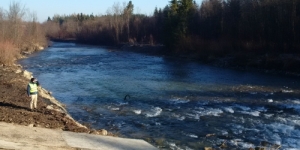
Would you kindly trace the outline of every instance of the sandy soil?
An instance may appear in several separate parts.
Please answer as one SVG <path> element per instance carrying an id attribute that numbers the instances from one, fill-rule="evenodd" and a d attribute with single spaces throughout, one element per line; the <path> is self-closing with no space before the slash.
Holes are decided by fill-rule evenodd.
<path id="1" fill-rule="evenodd" d="M 66 112 L 62 111 L 58 111 L 53 109 L 49 109 L 50 104 L 53 108 L 58 107 L 50 103 L 48 98 L 43 97 L 39 93 L 38 103 L 38 107 L 37 111 L 32 112 L 29 108 L 30 100 L 26 93 L 27 83 L 28 85 L 29 80 L 24 77 L 22 67 L 18 65 L 6 66 L 1 65 L 0 68 L 0 121 L 3 122 L 11 123 L 28 126 L 41 127 L 53 129 L 61 129 L 65 131 L 81 132 L 88 133 L 99 134 L 102 130 L 96 130 L 88 128 L 79 124 L 70 117 Z"/>

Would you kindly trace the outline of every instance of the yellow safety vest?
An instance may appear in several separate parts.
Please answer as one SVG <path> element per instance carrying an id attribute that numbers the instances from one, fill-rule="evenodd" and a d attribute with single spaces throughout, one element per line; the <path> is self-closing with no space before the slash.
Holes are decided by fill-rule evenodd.
<path id="1" fill-rule="evenodd" d="M 35 84 L 29 83 L 30 89 L 30 93 L 34 93 L 38 92 L 37 84 Z"/>

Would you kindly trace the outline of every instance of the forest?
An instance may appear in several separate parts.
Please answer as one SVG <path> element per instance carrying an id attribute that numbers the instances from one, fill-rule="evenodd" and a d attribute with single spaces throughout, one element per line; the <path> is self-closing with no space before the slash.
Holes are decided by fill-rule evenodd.
<path id="1" fill-rule="evenodd" d="M 117 3 L 107 10 L 107 14 L 102 16 L 82 14 L 82 13 L 65 16 L 56 15 L 51 18 L 44 24 L 48 37 L 62 39 L 75 39 L 79 42 L 83 43 L 113 45 L 123 43 L 132 43 L 136 42 L 141 43 L 155 44 L 160 43 L 170 48 L 170 51 L 177 51 L 196 52 L 204 49 L 208 49 L 216 51 L 226 51 L 245 50 L 269 52 L 297 52 L 300 34 L 299 27 L 300 4 L 300 0 L 204 0 L 200 5 L 191 0 L 171 0 L 169 5 L 164 8 L 155 8 L 152 16 L 148 16 L 141 14 L 133 14 L 134 5 L 130 0 L 128 3 L 124 2 L 123 4 Z"/>
<path id="2" fill-rule="evenodd" d="M 31 20 L 20 21 L 24 13 L 18 3 L 13 4 L 7 14 L 0 10 L 0 20 L 1 38 L 10 43 L 18 47 L 23 46 L 29 43 L 36 43 L 35 40 L 45 40 L 40 36 L 44 35 L 51 40 L 73 40 L 79 43 L 99 45 L 117 46 L 128 45 L 149 45 L 154 47 L 157 45 L 164 45 L 163 55 L 170 55 L 191 58 L 207 62 L 212 62 L 219 61 L 224 58 L 231 58 L 229 64 L 239 66 L 246 66 L 273 69 L 291 70 L 300 72 L 299 66 L 300 32 L 300 0 L 204 0 L 199 4 L 192 0 L 171 0 L 168 5 L 163 8 L 153 8 L 153 15 L 146 15 L 134 12 L 135 7 L 132 1 L 120 3 L 116 2 L 109 8 L 104 15 L 86 14 L 81 13 L 66 15 L 59 15 L 49 16 L 47 21 L 40 24 L 36 22 L 36 18 L 33 14 Z M 14 14 L 14 9 L 18 9 L 20 13 Z M 31 38 L 21 38 L 25 35 Z M 7 26 L 10 30 L 4 30 Z"/>

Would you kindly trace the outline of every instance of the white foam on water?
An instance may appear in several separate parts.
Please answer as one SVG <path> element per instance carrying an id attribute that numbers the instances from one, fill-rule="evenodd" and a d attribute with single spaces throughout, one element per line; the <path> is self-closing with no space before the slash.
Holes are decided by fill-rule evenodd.
<path id="1" fill-rule="evenodd" d="M 273 114 L 264 114 L 265 117 L 269 119 L 270 118 L 275 115 Z"/>
<path id="2" fill-rule="evenodd" d="M 300 126 L 300 120 L 293 119 L 289 119 L 288 122 L 291 124 L 295 125 Z"/>
<path id="3" fill-rule="evenodd" d="M 226 107 L 222 109 L 226 112 L 233 113 L 234 113 L 234 111 L 232 107 Z"/>
<path id="4" fill-rule="evenodd" d="M 185 120 L 185 116 L 177 115 L 179 114 L 172 114 L 172 116 L 176 118 L 176 119 L 181 121 Z"/>
<path id="5" fill-rule="evenodd" d="M 174 143 L 168 143 L 168 144 L 170 147 L 170 149 L 175 150 L 183 150 L 183 149 L 179 147 Z"/>
<path id="6" fill-rule="evenodd" d="M 227 142 L 229 143 L 227 144 L 238 147 L 239 148 L 244 149 L 255 148 L 255 145 L 254 144 L 245 142 L 241 139 L 234 139 Z"/>
<path id="7" fill-rule="evenodd" d="M 146 113 L 146 115 L 145 113 L 146 117 L 156 117 L 158 116 L 162 113 L 162 109 L 160 107 L 156 107 L 152 109 L 151 110 L 151 111 Z"/>
<path id="8" fill-rule="evenodd" d="M 246 149 L 251 148 L 255 148 L 255 145 L 251 143 L 242 142 L 238 142 L 239 149 L 240 148 Z"/>
<path id="9" fill-rule="evenodd" d="M 223 113 L 224 112 L 220 109 L 216 108 L 205 108 L 199 107 L 199 109 L 198 107 L 199 111 L 194 110 L 195 113 L 200 115 L 201 116 L 221 116 L 219 115 Z"/>
<path id="10" fill-rule="evenodd" d="M 291 90 L 282 90 L 283 93 L 293 93 L 295 91 Z"/>
<path id="11" fill-rule="evenodd" d="M 283 103 L 285 104 L 282 104 L 283 106 L 287 108 L 294 109 L 299 112 L 300 112 L 300 100 L 298 99 L 292 100 L 288 99 L 288 100 Z"/>
<path id="12" fill-rule="evenodd" d="M 119 107 L 109 106 L 108 105 L 108 109 L 114 111 L 119 111 L 121 109 Z"/>
<path id="13" fill-rule="evenodd" d="M 136 109 L 138 110 L 132 110 L 135 114 L 140 115 L 142 111 L 141 109 Z"/>
<path id="14" fill-rule="evenodd" d="M 194 134 L 186 134 L 186 136 L 193 138 L 198 138 L 198 136 Z"/>
<path id="15" fill-rule="evenodd" d="M 240 125 L 236 124 L 234 124 L 232 129 L 231 127 L 232 132 L 237 135 L 242 134 L 244 130 L 244 127 Z"/>
<path id="16" fill-rule="evenodd" d="M 262 112 L 267 112 L 268 109 L 264 107 L 256 107 L 255 110 Z"/>
<path id="17" fill-rule="evenodd" d="M 228 144 L 232 146 L 238 146 L 238 143 L 244 141 L 241 139 L 233 139 L 229 141 L 228 140 Z"/>
<path id="18" fill-rule="evenodd" d="M 257 117 L 261 116 L 260 115 L 260 112 L 258 111 L 241 111 L 241 113 L 251 115 Z"/>
<path id="19" fill-rule="evenodd" d="M 188 135 L 193 138 L 198 138 L 198 136 L 193 134 Z"/>
<path id="20" fill-rule="evenodd" d="M 188 113 L 185 115 L 189 118 L 197 120 L 200 120 L 200 115 L 198 114 L 192 114 Z"/>
<path id="21" fill-rule="evenodd" d="M 228 135 L 229 134 L 228 131 L 222 130 L 221 133 L 221 135 Z"/>
<path id="22" fill-rule="evenodd" d="M 279 123 L 287 124 L 287 118 L 277 117 L 276 116 L 275 121 L 281 122 Z"/>
<path id="23" fill-rule="evenodd" d="M 195 134 L 191 133 L 183 133 L 185 136 L 197 139 L 199 137 Z"/>
<path id="24" fill-rule="evenodd" d="M 281 143 L 282 139 L 281 136 L 279 134 L 275 133 L 276 134 L 271 134 L 270 136 L 270 140 L 268 140 L 272 143 L 276 144 L 281 145 L 282 141 Z"/>
<path id="25" fill-rule="evenodd" d="M 176 147 L 176 144 L 174 143 L 169 143 L 168 142 L 169 146 L 174 147 Z"/>
<path id="26" fill-rule="evenodd" d="M 194 150 L 186 146 L 184 149 L 185 150 Z"/>
<path id="27" fill-rule="evenodd" d="M 292 100 L 291 99 L 287 99 L 287 102 L 295 104 L 299 104 L 300 106 L 300 99 L 296 99 Z"/>
<path id="28" fill-rule="evenodd" d="M 292 126 L 280 123 L 271 123 L 273 124 L 269 124 L 268 127 L 269 128 L 274 132 L 279 133 L 281 133 L 287 135 L 291 135 L 291 133 L 294 129 L 294 126 Z"/>
<path id="29" fill-rule="evenodd" d="M 252 110 L 251 109 L 251 108 L 246 106 L 237 105 L 233 106 L 244 111 Z"/>
<path id="30" fill-rule="evenodd" d="M 173 104 L 184 104 L 189 102 L 191 101 L 185 98 L 182 98 L 176 97 L 172 99 L 169 101 Z"/>
<path id="31" fill-rule="evenodd" d="M 111 108 L 111 110 L 115 111 L 119 111 L 121 109 L 119 108 L 115 107 L 117 108 Z"/>
<path id="32" fill-rule="evenodd" d="M 123 102 L 119 103 L 120 106 L 127 105 L 128 105 L 128 102 Z"/>
<path id="33" fill-rule="evenodd" d="M 268 99 L 267 101 L 270 103 L 274 102 L 273 99 Z"/>

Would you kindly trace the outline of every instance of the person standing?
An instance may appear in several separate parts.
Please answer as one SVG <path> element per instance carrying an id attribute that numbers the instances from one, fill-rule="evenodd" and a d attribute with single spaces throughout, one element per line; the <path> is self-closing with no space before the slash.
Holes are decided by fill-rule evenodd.
<path id="1" fill-rule="evenodd" d="M 27 87 L 27 94 L 30 98 L 31 96 L 30 108 L 31 110 L 36 109 L 37 109 L 37 105 L 38 89 L 39 83 L 37 79 L 35 78 L 31 78 L 30 82 Z"/>

